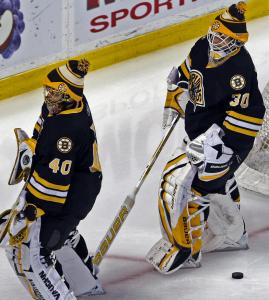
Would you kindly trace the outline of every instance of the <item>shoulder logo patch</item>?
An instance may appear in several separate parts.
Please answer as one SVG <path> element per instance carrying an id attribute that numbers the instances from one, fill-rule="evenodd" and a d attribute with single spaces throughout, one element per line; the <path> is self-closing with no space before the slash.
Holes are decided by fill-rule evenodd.
<path id="1" fill-rule="evenodd" d="M 57 148 L 60 152 L 65 153 L 67 153 L 71 151 L 72 147 L 72 140 L 66 137 L 64 137 L 60 138 L 57 142 Z"/>
<path id="2" fill-rule="evenodd" d="M 203 75 L 197 70 L 192 70 L 190 74 L 189 87 L 189 93 L 191 102 L 195 105 L 193 106 L 198 106 L 205 107 L 204 89 L 203 82 Z"/>
<path id="3" fill-rule="evenodd" d="M 230 83 L 231 87 L 235 90 L 240 90 L 244 88 L 246 84 L 246 82 L 245 78 L 241 75 L 237 75 L 239 74 L 235 75 L 231 78 Z"/>

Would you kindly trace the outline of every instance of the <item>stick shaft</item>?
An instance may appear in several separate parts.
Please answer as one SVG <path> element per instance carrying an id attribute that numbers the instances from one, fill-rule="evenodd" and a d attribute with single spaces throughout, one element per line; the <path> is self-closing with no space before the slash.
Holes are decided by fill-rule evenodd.
<path id="1" fill-rule="evenodd" d="M 151 170 L 155 162 L 163 148 L 171 134 L 179 119 L 179 114 L 172 122 L 171 126 L 170 126 L 168 131 L 165 134 L 160 142 L 151 159 L 145 169 L 145 170 L 141 176 L 136 186 L 136 194 L 137 194 L 141 187 L 144 181 Z"/>
<path id="2" fill-rule="evenodd" d="M 135 201 L 136 194 L 137 194 L 159 155 L 164 146 L 171 134 L 176 124 L 179 119 L 178 115 L 173 121 L 171 126 L 165 134 L 159 144 L 153 155 L 140 178 L 131 194 L 126 197 L 124 201 L 116 215 L 113 221 L 99 245 L 97 249 L 93 258 L 93 265 L 99 266 L 105 255 L 108 251 L 112 244 L 120 229 L 127 218 L 134 205 Z"/>

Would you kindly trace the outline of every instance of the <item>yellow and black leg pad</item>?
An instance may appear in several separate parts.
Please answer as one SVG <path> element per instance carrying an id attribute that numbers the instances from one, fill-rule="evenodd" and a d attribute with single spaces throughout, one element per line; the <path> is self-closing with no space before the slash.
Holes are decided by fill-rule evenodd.
<path id="1" fill-rule="evenodd" d="M 192 265 L 196 267 L 200 265 L 199 262 L 201 254 L 202 236 L 204 225 L 203 211 L 208 207 L 208 201 L 200 197 L 194 195 L 191 191 L 191 185 L 196 172 L 187 160 L 185 153 L 180 152 L 178 148 L 171 160 L 167 164 L 164 170 L 161 181 L 160 188 L 158 205 L 159 209 L 161 229 L 163 238 L 154 245 L 146 256 L 147 261 L 153 265 L 160 273 L 166 274 L 170 274 L 183 267 L 187 267 Z"/>

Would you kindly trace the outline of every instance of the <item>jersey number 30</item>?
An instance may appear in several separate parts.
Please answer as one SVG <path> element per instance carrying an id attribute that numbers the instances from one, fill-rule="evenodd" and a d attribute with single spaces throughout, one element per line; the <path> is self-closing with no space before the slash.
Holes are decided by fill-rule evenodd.
<path id="1" fill-rule="evenodd" d="M 49 163 L 49 168 L 53 170 L 51 171 L 56 174 L 59 170 L 60 171 L 62 175 L 68 175 L 70 173 L 72 162 L 71 160 L 65 160 L 61 163 L 60 159 L 56 158 Z"/>
<path id="2" fill-rule="evenodd" d="M 233 100 L 231 101 L 230 102 L 230 106 L 234 107 L 239 105 L 243 108 L 247 108 L 249 105 L 249 100 L 250 94 L 248 93 L 242 94 L 238 93 L 240 94 L 233 94 L 232 96 Z"/>

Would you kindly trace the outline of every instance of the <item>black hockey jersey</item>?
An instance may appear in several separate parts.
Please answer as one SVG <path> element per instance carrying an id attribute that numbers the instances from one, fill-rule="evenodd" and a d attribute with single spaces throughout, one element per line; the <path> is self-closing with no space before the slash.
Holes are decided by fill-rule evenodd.
<path id="1" fill-rule="evenodd" d="M 94 203 L 90 203 L 91 195 L 92 191 L 99 191 L 102 177 L 101 168 L 98 157 L 98 151 L 95 130 L 89 107 L 87 101 L 84 97 L 80 105 L 80 107 L 63 111 L 56 115 L 49 115 L 45 104 L 43 105 L 41 115 L 36 124 L 33 136 L 37 141 L 31 172 L 26 189 L 28 192 L 26 196 L 26 200 L 45 210 L 46 213 L 55 214 L 59 214 L 65 207 L 69 207 L 69 211 L 80 219 L 84 218 Z"/>
<path id="2" fill-rule="evenodd" d="M 178 67 L 180 78 L 178 85 L 184 88 L 188 88 L 191 101 L 188 102 L 185 113 L 185 129 L 190 139 L 192 140 L 204 132 L 214 123 L 222 127 L 225 133 L 223 140 L 226 146 L 232 149 L 244 159 L 247 154 L 253 146 L 254 139 L 261 127 L 265 110 L 262 97 L 258 87 L 257 76 L 254 65 L 250 56 L 245 47 L 240 48 L 236 53 L 223 63 L 216 67 L 211 66 L 209 62 L 209 45 L 206 36 L 198 40 L 191 50 L 189 55 L 182 65 Z"/>

